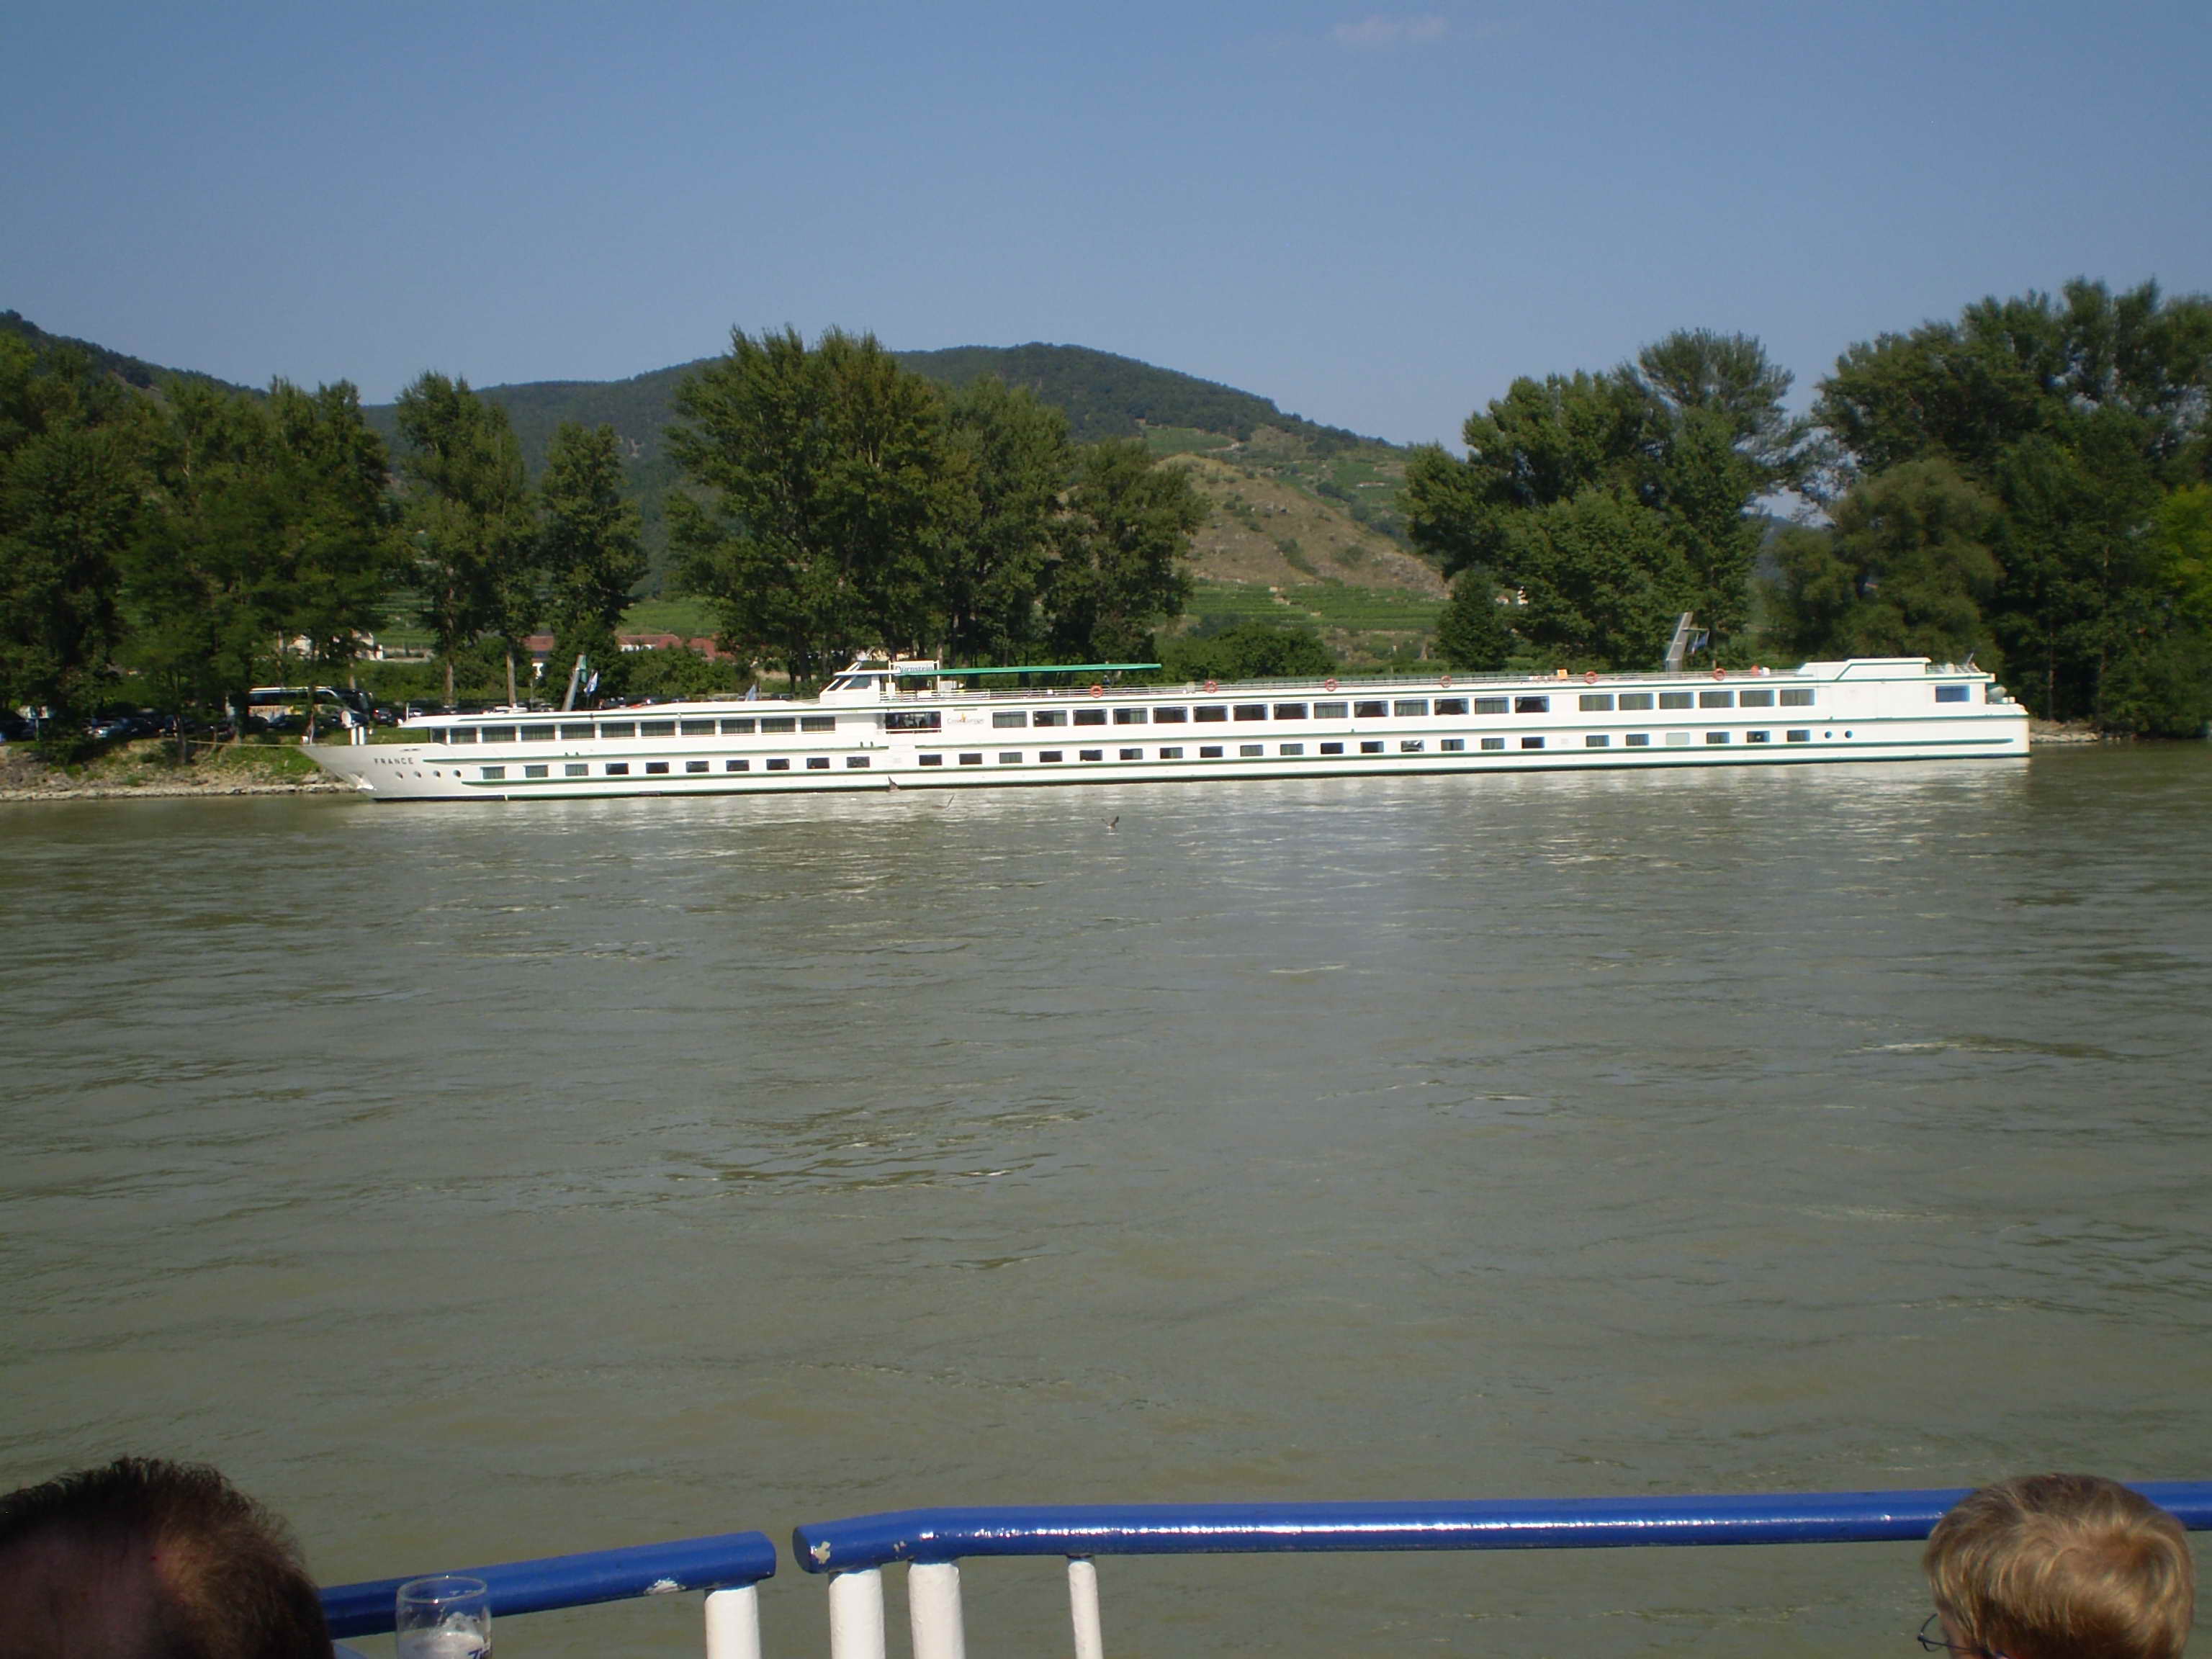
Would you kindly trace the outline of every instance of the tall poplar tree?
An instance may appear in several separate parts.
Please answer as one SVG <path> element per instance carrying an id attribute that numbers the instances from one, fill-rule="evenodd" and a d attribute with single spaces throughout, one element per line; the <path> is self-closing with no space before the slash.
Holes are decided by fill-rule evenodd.
<path id="1" fill-rule="evenodd" d="M 540 487 L 541 517 L 538 563 L 546 584 L 546 611 L 556 641 L 555 664 L 562 671 L 580 654 L 588 658 L 605 677 L 618 673 L 622 659 L 615 629 L 646 567 L 636 507 L 622 497 L 623 477 L 618 436 L 611 424 L 591 428 L 563 421 L 553 434 Z"/>

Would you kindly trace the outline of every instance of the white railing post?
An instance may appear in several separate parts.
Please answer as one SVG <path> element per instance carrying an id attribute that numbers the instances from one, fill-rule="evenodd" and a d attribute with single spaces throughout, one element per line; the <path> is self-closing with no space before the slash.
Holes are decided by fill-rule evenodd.
<path id="1" fill-rule="evenodd" d="M 964 1631 L 958 1568 L 957 1563 L 916 1564 L 908 1568 L 907 1583 L 914 1659 L 964 1659 Z"/>
<path id="2" fill-rule="evenodd" d="M 885 1659 L 885 1626 L 881 1570 L 869 1568 L 831 1574 L 829 1589 L 831 1659 Z"/>
<path id="3" fill-rule="evenodd" d="M 1092 1561 L 1085 1558 L 1069 1558 L 1068 1577 L 1075 1659 L 1103 1659 L 1103 1634 L 1096 1569 Z"/>
<path id="4" fill-rule="evenodd" d="M 704 1600 L 706 1659 L 762 1659 L 757 1590 L 750 1585 L 709 1590 Z"/>

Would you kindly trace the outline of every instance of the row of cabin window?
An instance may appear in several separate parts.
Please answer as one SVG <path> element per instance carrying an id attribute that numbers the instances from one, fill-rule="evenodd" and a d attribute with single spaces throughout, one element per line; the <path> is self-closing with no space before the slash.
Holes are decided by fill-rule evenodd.
<path id="1" fill-rule="evenodd" d="M 493 743 L 523 741 L 579 741 L 753 734 L 835 731 L 837 720 L 834 715 L 805 715 L 634 720 L 546 721 L 513 726 L 448 728 L 434 732 L 431 740 L 446 744 Z"/>
<path id="2" fill-rule="evenodd" d="M 641 763 L 639 769 L 644 775 L 674 775 L 671 761 L 649 761 Z M 632 762 L 609 762 L 603 764 L 600 776 L 623 777 L 633 775 Z M 520 775 L 524 779 L 544 779 L 552 776 L 550 763 L 533 763 L 523 765 Z M 592 775 L 588 763 L 563 763 L 560 776 L 580 779 Z M 730 758 L 722 761 L 721 770 L 728 774 L 746 773 L 753 769 L 750 758 Z M 684 775 L 704 775 L 714 771 L 714 763 L 704 759 L 682 762 Z M 790 771 L 794 764 L 791 758 L 772 757 L 761 762 L 761 769 L 770 772 Z M 507 776 L 507 767 L 489 764 L 479 769 L 483 781 L 502 781 Z M 847 769 L 868 769 L 872 764 L 869 756 L 852 755 L 843 757 Z M 804 757 L 805 769 L 831 769 L 831 760 L 827 756 Z"/>
<path id="3" fill-rule="evenodd" d="M 1389 751 L 1385 740 L 1360 740 L 1353 746 L 1340 740 L 1315 744 L 1315 752 L 1325 757 L 1350 754 L 1378 755 Z M 1027 755 L 1019 750 L 997 752 L 996 762 L 1002 765 L 1061 763 L 1067 758 L 1066 750 L 1050 750 Z M 1454 738 L 1437 742 L 1437 752 L 1456 753 L 1468 750 L 1468 739 Z M 1279 757 L 1299 757 L 1308 752 L 1305 744 L 1283 742 L 1275 747 Z M 1480 751 L 1499 751 L 1508 748 L 1508 738 L 1498 736 L 1476 739 Z M 1400 753 L 1425 753 L 1428 739 L 1399 739 L 1395 747 Z M 982 751 L 958 752 L 955 757 L 959 766 L 982 766 L 986 760 Z M 1185 759 L 1185 748 L 1168 745 L 1154 750 L 1156 759 L 1168 761 Z M 1545 736 L 1523 736 L 1517 740 L 1522 750 L 1541 750 L 1548 746 Z M 1116 750 L 1115 758 L 1124 763 L 1146 759 L 1142 748 L 1128 747 Z M 1203 745 L 1197 750 L 1200 759 L 1225 758 L 1227 745 Z M 1626 747 L 1651 747 L 1651 733 L 1630 733 L 1622 740 Z M 1263 757 L 1267 745 L 1248 744 L 1237 746 L 1238 757 Z M 1594 734 L 1584 737 L 1584 747 L 1595 749 L 1611 747 L 1611 735 Z M 1771 744 L 1773 734 L 1766 730 L 1742 733 L 1746 744 Z M 1102 762 L 1107 757 L 1103 749 L 1077 750 L 1078 762 Z M 1729 732 L 1705 732 L 1705 744 L 1723 746 L 1734 741 Z M 943 753 L 925 753 L 918 757 L 923 767 L 942 767 L 947 760 Z M 1787 730 L 1784 739 L 1789 743 L 1810 743 L 1810 729 Z M 1668 732 L 1664 738 L 1667 746 L 1686 746 L 1692 738 L 1689 732 Z"/>
<path id="4" fill-rule="evenodd" d="M 1509 696 L 1417 698 L 1218 705 L 994 710 L 994 728 L 1119 725 L 1240 721 L 1324 720 L 1548 714 L 1552 700 L 1547 694 Z M 1649 710 L 1656 707 L 1672 708 L 1777 706 L 1778 691 L 1773 687 L 1741 690 L 1582 694 L 1579 709 L 1594 712 Z M 1802 707 L 1813 704 L 1812 690 L 1791 687 L 1778 691 L 1780 706 Z"/>

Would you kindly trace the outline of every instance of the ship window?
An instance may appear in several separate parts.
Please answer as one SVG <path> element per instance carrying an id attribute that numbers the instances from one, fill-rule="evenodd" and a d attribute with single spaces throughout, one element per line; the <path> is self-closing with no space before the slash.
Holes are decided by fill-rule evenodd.
<path id="1" fill-rule="evenodd" d="M 1742 708 L 1765 708 L 1774 706 L 1774 691 L 1771 688 L 1744 689 L 1739 694 L 1738 705 Z"/>
<path id="2" fill-rule="evenodd" d="M 691 774 L 707 773 L 710 769 L 710 763 L 704 760 L 693 760 L 686 762 L 686 772 Z"/>
<path id="3" fill-rule="evenodd" d="M 664 761 L 646 763 L 646 772 L 649 775 L 666 775 L 670 769 L 670 763 Z"/>
<path id="4" fill-rule="evenodd" d="M 885 713 L 885 730 L 902 732 L 935 732 L 941 728 L 942 715 L 938 710 L 895 710 Z M 1013 723 L 1019 724 L 1020 716 L 1017 711 Z M 1000 717 L 994 714 L 994 725 L 1000 723 Z"/>
<path id="5" fill-rule="evenodd" d="M 836 726 L 836 717 L 832 715 L 807 715 L 800 718 L 799 724 L 800 730 L 815 732 L 834 731 Z"/>
<path id="6" fill-rule="evenodd" d="M 520 737 L 523 741 L 550 741 L 555 739 L 556 733 L 556 725 L 551 722 L 539 722 L 522 726 L 520 729 Z"/>
<path id="7" fill-rule="evenodd" d="M 1502 737 L 1485 737 L 1480 739 L 1480 748 L 1485 750 L 1503 750 L 1505 746 L 1505 739 Z"/>
<path id="8" fill-rule="evenodd" d="M 1767 744 L 1771 742 L 1771 734 L 1769 731 L 1759 730 L 1747 732 L 1745 735 L 1745 741 L 1748 744 Z"/>
<path id="9" fill-rule="evenodd" d="M 1363 754 L 1379 754 L 1384 752 L 1385 745 L 1382 740 L 1361 741 L 1358 751 Z"/>
<path id="10" fill-rule="evenodd" d="M 630 768 L 629 763 L 609 763 L 605 769 L 605 775 L 611 776 L 624 776 L 629 775 Z"/>
<path id="11" fill-rule="evenodd" d="M 515 740 L 515 728 L 512 726 L 486 726 L 479 729 L 481 742 L 487 744 L 503 742 L 512 742 Z"/>
<path id="12" fill-rule="evenodd" d="M 629 721 L 600 722 L 599 732 L 601 739 L 627 739 L 635 737 L 635 723 Z"/>
<path id="13" fill-rule="evenodd" d="M 1440 750 L 1446 752 L 1462 752 L 1466 747 L 1466 741 L 1462 738 L 1446 738 L 1440 743 Z"/>
<path id="14" fill-rule="evenodd" d="M 958 755 L 958 763 L 963 766 L 980 766 L 982 763 L 982 755 L 979 752 L 963 752 Z"/>
<path id="15" fill-rule="evenodd" d="M 1586 712 L 1609 712 L 1614 708 L 1614 700 L 1612 694 L 1582 694 L 1579 697 L 1579 710 Z"/>
<path id="16" fill-rule="evenodd" d="M 789 771 L 791 765 L 788 758 L 771 758 L 765 763 L 765 769 L 771 771 Z"/>
<path id="17" fill-rule="evenodd" d="M 1273 710 L 1273 718 L 1279 720 L 1303 720 L 1308 717 L 1307 705 L 1301 703 L 1275 704 Z"/>
<path id="18" fill-rule="evenodd" d="M 1182 707 L 1163 707 L 1153 709 L 1152 715 L 1153 723 L 1188 723 L 1188 710 Z"/>
<path id="19" fill-rule="evenodd" d="M 1355 702 L 1352 706 L 1352 715 L 1357 718 L 1382 718 L 1387 716 L 1389 710 L 1387 700 L 1363 700 Z"/>
<path id="20" fill-rule="evenodd" d="M 1144 753 L 1140 748 L 1124 748 L 1118 750 L 1118 758 L 1126 761 L 1141 760 Z"/>
<path id="21" fill-rule="evenodd" d="M 639 722 L 638 733 L 641 738 L 666 738 L 675 735 L 675 722 L 672 720 L 642 720 Z"/>
<path id="22" fill-rule="evenodd" d="M 1118 725 L 1128 725 L 1143 724 L 1146 722 L 1146 710 L 1140 707 L 1121 707 L 1113 710 L 1113 723 Z"/>
<path id="23" fill-rule="evenodd" d="M 830 758 L 826 757 L 811 757 L 806 758 L 806 766 L 808 769 L 829 769 L 830 764 Z"/>
<path id="24" fill-rule="evenodd" d="M 1711 690 L 1699 692 L 1698 696 L 1698 704 L 1701 708 L 1730 708 L 1734 702 L 1734 692 L 1725 690 Z"/>
<path id="25" fill-rule="evenodd" d="M 848 769 L 865 769 L 869 768 L 871 764 L 870 757 L 866 756 L 848 756 L 846 759 L 846 765 Z"/>
<path id="26" fill-rule="evenodd" d="M 925 767 L 937 767 L 943 765 L 944 758 L 943 754 L 926 754 L 919 757 L 919 763 Z"/>
<path id="27" fill-rule="evenodd" d="M 559 736 L 562 741 L 591 740 L 594 734 L 594 728 L 591 723 L 578 724 L 562 724 L 559 728 Z"/>
<path id="28" fill-rule="evenodd" d="M 1399 717 L 1413 716 L 1425 716 L 1430 711 L 1427 699 L 1401 699 L 1394 702 L 1392 707 L 1393 714 Z"/>
<path id="29" fill-rule="evenodd" d="M 1346 717 L 1348 705 L 1343 702 L 1322 702 L 1313 705 L 1314 719 L 1342 719 Z"/>
<path id="30" fill-rule="evenodd" d="M 1319 752 L 1324 756 L 1341 756 L 1345 751 L 1345 745 L 1340 742 L 1327 742 L 1320 745 Z"/>
<path id="31" fill-rule="evenodd" d="M 1812 740 L 1809 729 L 1794 729 L 1785 732 L 1785 741 L 1789 743 L 1808 743 Z"/>
<path id="32" fill-rule="evenodd" d="M 1473 698 L 1473 712 L 1478 715 L 1502 715 L 1509 713 L 1509 699 L 1503 696 L 1486 696 Z"/>
<path id="33" fill-rule="evenodd" d="M 1616 706 L 1620 711 L 1649 710 L 1653 708 L 1653 694 L 1647 692 L 1631 692 L 1620 694 Z"/>
<path id="34" fill-rule="evenodd" d="M 1416 753 L 1424 751 L 1425 741 L 1419 739 L 1406 739 L 1400 742 L 1400 752 Z"/>
<path id="35" fill-rule="evenodd" d="M 1662 709 L 1686 709 L 1693 706 L 1693 695 L 1687 691 L 1666 691 L 1658 694 L 1659 707 Z"/>
<path id="36" fill-rule="evenodd" d="M 1935 689 L 1935 700 L 1938 702 L 1964 702 L 1969 701 L 1970 686 L 1964 684 L 1938 685 Z"/>
<path id="37" fill-rule="evenodd" d="M 1466 715 L 1468 711 L 1468 699 L 1463 698 L 1439 698 L 1435 701 L 1434 711 L 1438 716 L 1453 715 Z"/>
<path id="38" fill-rule="evenodd" d="M 679 721 L 679 733 L 684 736 L 697 736 L 715 735 L 718 723 L 713 720 L 687 719 Z"/>
<path id="39" fill-rule="evenodd" d="M 1545 747 L 1545 738 L 1540 736 L 1535 737 L 1523 737 L 1520 741 L 1520 747 L 1524 750 L 1540 750 Z"/>
<path id="40" fill-rule="evenodd" d="M 1540 714 L 1548 712 L 1549 698 L 1544 696 L 1519 696 L 1513 699 L 1513 712 L 1517 714 Z"/>
<path id="41" fill-rule="evenodd" d="M 1161 759 L 1180 759 L 1183 757 L 1183 750 L 1178 747 L 1164 747 L 1158 751 Z"/>
<path id="42" fill-rule="evenodd" d="M 1291 757 L 1303 756 L 1304 750 L 1304 744 L 1292 743 L 1279 745 L 1279 752 L 1283 756 Z"/>
<path id="43" fill-rule="evenodd" d="M 477 741 L 477 731 L 473 728 L 453 728 L 440 733 L 433 733 L 434 739 L 448 744 L 465 744 Z"/>
<path id="44" fill-rule="evenodd" d="M 1730 743 L 1730 734 L 1726 732 L 1709 732 L 1705 734 L 1705 741 L 1707 745 L 1723 745 Z"/>
<path id="45" fill-rule="evenodd" d="M 1267 718 L 1268 709 L 1266 704 L 1236 705 L 1233 711 L 1234 718 L 1239 721 L 1250 721 L 1263 720 Z"/>
<path id="46" fill-rule="evenodd" d="M 1598 749 L 1608 747 L 1610 742 L 1609 736 L 1603 734 L 1586 735 L 1585 741 L 1586 748 Z"/>
<path id="47" fill-rule="evenodd" d="M 1064 761 L 1064 750 L 1045 750 L 1040 752 L 1037 757 L 1038 762 L 1045 763 L 1056 763 Z"/>
<path id="48" fill-rule="evenodd" d="M 789 716 L 763 717 L 760 720 L 760 731 L 763 733 L 788 733 L 795 731 L 795 720 Z"/>
<path id="49" fill-rule="evenodd" d="M 1065 726 L 1067 723 L 1067 712 L 1063 709 L 1041 709 L 1034 712 L 1031 718 L 1033 726 L 1040 727 Z"/>
<path id="50" fill-rule="evenodd" d="M 1096 762 L 1103 760 L 1103 750 L 1096 749 L 1085 749 L 1079 751 L 1079 760 L 1085 762 Z"/>
<path id="51" fill-rule="evenodd" d="M 581 763 L 570 763 L 564 764 L 564 775 L 571 777 L 581 777 L 588 775 L 588 764 Z"/>
<path id="52" fill-rule="evenodd" d="M 1810 688 L 1784 688 L 1780 693 L 1780 705 L 1785 707 L 1811 707 L 1814 700 L 1814 691 Z"/>
<path id="53" fill-rule="evenodd" d="M 1224 753 L 1223 748 L 1218 745 L 1209 745 L 1200 748 L 1200 758 L 1221 758 Z"/>
<path id="54" fill-rule="evenodd" d="M 756 720 L 750 717 L 723 718 L 720 723 L 720 732 L 724 735 L 751 734 L 756 730 Z"/>
<path id="55" fill-rule="evenodd" d="M 999 764 L 1006 765 L 1019 764 L 1023 759 L 1020 751 L 1000 751 L 998 755 Z"/>
<path id="56" fill-rule="evenodd" d="M 1210 706 L 1199 706 L 1194 709 L 1195 719 L 1200 722 L 1218 723 L 1227 720 L 1228 712 L 1226 706 L 1213 705 Z"/>
<path id="57" fill-rule="evenodd" d="M 750 761 L 741 758 L 734 758 L 725 761 L 726 772 L 735 773 L 747 772 L 750 769 Z"/>
<path id="58" fill-rule="evenodd" d="M 1107 711 L 1102 708 L 1083 708 L 1074 710 L 1074 725 L 1079 726 L 1102 726 L 1107 724 Z"/>
<path id="59" fill-rule="evenodd" d="M 1674 731 L 1666 733 L 1666 746 L 1686 746 L 1690 742 L 1690 735 L 1687 732 Z"/>
<path id="60" fill-rule="evenodd" d="M 1650 733 L 1631 733 L 1625 738 L 1625 745 L 1631 747 L 1650 747 Z"/>
<path id="61" fill-rule="evenodd" d="M 495 781 L 505 779 L 505 766 L 485 766 L 481 769 L 481 775 L 483 779 Z"/>
<path id="62" fill-rule="evenodd" d="M 1257 744 L 1241 744 L 1238 750 L 1241 757 L 1255 757 L 1264 755 L 1264 745 Z"/>
<path id="63" fill-rule="evenodd" d="M 526 765 L 524 775 L 526 778 L 547 778 L 550 775 L 550 767 L 546 764 Z"/>

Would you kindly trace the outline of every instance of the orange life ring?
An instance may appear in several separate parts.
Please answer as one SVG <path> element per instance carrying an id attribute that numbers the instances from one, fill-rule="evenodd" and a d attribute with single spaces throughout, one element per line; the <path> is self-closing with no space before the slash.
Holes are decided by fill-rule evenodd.
<path id="1" fill-rule="evenodd" d="M 1727 678 L 1727 672 L 1723 667 L 1716 666 L 1711 672 L 1711 678 L 1717 681 L 1723 680 Z"/>
<path id="2" fill-rule="evenodd" d="M 1323 683 L 1324 690 L 1330 692 L 1334 692 L 1338 688 L 1338 682 L 1334 677 L 1325 678 Z"/>
<path id="3" fill-rule="evenodd" d="M 1218 691 L 1218 683 L 1211 678 L 1204 682 L 1203 688 L 1204 691 L 1209 694 Z"/>
<path id="4" fill-rule="evenodd" d="M 1450 689 L 1452 685 L 1451 677 L 1447 673 L 1439 677 L 1439 684 L 1442 689 Z"/>
<path id="5" fill-rule="evenodd" d="M 1769 672 L 1764 665 L 1754 665 L 1751 672 L 1756 676 L 1764 676 Z"/>
<path id="6" fill-rule="evenodd" d="M 1103 685 L 1095 682 L 1089 687 L 1089 695 L 1094 698 L 1103 696 Z"/>
<path id="7" fill-rule="evenodd" d="M 1594 671 L 1586 671 L 1583 677 L 1586 684 L 1594 684 L 1597 683 L 1599 678 L 1598 673 Z"/>

